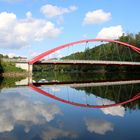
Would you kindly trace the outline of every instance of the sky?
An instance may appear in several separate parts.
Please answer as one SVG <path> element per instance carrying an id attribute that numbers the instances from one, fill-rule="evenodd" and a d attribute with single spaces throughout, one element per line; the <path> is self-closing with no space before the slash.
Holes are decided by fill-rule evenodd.
<path id="1" fill-rule="evenodd" d="M 10 57 L 15 56 L 23 56 L 29 59 L 34 57 L 39 54 L 55 47 L 68 43 L 84 39 L 97 38 L 103 38 L 116 39 L 124 33 L 136 33 L 140 32 L 140 20 L 139 16 L 140 10 L 140 0 L 134 0 L 136 1 L 128 0 L 66 0 L 0 0 L 0 54 L 9 55 Z"/>

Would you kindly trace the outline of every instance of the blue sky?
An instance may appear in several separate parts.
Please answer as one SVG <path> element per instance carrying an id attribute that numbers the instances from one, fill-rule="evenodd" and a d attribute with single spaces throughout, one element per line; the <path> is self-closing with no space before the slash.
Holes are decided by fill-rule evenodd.
<path id="1" fill-rule="evenodd" d="M 133 1 L 129 0 L 118 0 L 114 1 L 106 0 L 68 0 L 7 0 L 0 0 L 0 53 L 4 54 L 8 54 L 10 56 L 16 55 L 17 56 L 25 56 L 29 58 L 33 57 L 45 51 L 63 44 L 87 38 L 108 38 L 115 39 L 122 35 L 122 33 L 136 33 L 140 32 L 140 20 L 139 16 L 140 10 L 140 1 L 138 0 Z"/>

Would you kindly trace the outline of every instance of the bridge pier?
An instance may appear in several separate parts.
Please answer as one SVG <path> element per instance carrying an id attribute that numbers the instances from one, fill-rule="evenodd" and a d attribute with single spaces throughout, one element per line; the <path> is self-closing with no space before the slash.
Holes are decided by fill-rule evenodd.
<path id="1" fill-rule="evenodd" d="M 16 62 L 16 67 L 26 70 L 28 73 L 28 84 L 32 83 L 32 77 L 33 65 L 31 65 L 26 62 Z"/>
<path id="2" fill-rule="evenodd" d="M 28 71 L 29 75 L 32 75 L 33 65 L 28 64 Z"/>
<path id="3" fill-rule="evenodd" d="M 31 84 L 32 82 L 32 75 L 33 65 L 28 64 L 28 84 Z"/>

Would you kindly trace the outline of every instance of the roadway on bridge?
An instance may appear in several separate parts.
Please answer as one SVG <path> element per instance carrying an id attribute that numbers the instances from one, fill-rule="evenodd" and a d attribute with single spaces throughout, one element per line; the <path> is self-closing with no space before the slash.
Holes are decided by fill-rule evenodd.
<path id="1" fill-rule="evenodd" d="M 39 64 L 43 65 L 48 64 L 66 64 L 64 65 L 68 64 L 75 65 L 75 64 L 84 65 L 121 65 L 136 66 L 140 66 L 140 62 L 136 62 L 122 61 L 109 61 L 95 60 L 49 60 L 45 61 L 39 61 L 34 64 Z"/>
<path id="2" fill-rule="evenodd" d="M 61 82 L 57 81 L 51 82 L 45 82 L 41 83 L 41 82 L 39 83 L 35 82 L 31 83 L 36 86 L 53 86 L 51 85 L 63 86 L 78 87 L 91 87 L 100 86 L 104 86 L 119 85 L 132 84 L 136 84 L 140 83 L 140 80 L 118 80 L 114 81 L 71 81 Z"/>

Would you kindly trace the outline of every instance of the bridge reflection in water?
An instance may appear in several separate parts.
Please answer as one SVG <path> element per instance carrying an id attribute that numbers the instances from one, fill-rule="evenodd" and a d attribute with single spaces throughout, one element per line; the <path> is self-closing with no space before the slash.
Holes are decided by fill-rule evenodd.
<path id="1" fill-rule="evenodd" d="M 140 80 L 121 80 L 123 81 L 116 80 L 118 81 L 112 80 L 114 81 L 77 81 L 71 82 L 73 81 L 61 82 L 55 81 L 51 82 L 41 83 L 35 83 L 29 84 L 29 88 L 30 87 L 37 92 L 48 97 L 61 102 L 72 105 L 87 108 L 105 108 L 119 106 L 124 106 L 139 99 L 140 97 L 140 92 L 139 88 Z M 81 97 L 84 97 L 85 95 L 86 101 L 80 104 L 78 99 L 76 102 L 77 94 L 75 97 L 74 102 L 70 97 L 72 93 L 64 93 L 68 95 L 67 99 L 62 98 L 64 97 L 59 97 L 59 94 L 55 93 L 55 95 L 49 92 L 44 90 L 45 86 L 46 88 L 55 87 L 61 87 L 59 86 L 63 87 L 64 86 L 73 88 L 77 90 L 83 90 L 86 92 L 81 94 L 86 94 Z M 93 102 L 95 101 L 94 99 L 90 99 L 91 102 L 91 100 L 93 101 L 92 103 L 88 101 L 89 98 L 91 98 L 95 98 L 95 96 L 101 98 L 110 99 L 108 100 L 114 101 L 110 103 L 112 104 L 106 104 L 102 103 L 101 105 L 94 105 Z M 94 95 L 94 97 L 92 96 L 89 95 Z M 81 102 L 83 100 L 81 99 L 80 99 Z M 88 98 L 87 96 L 89 96 L 90 97 Z M 42 88 L 43 86 L 43 90 Z"/>

